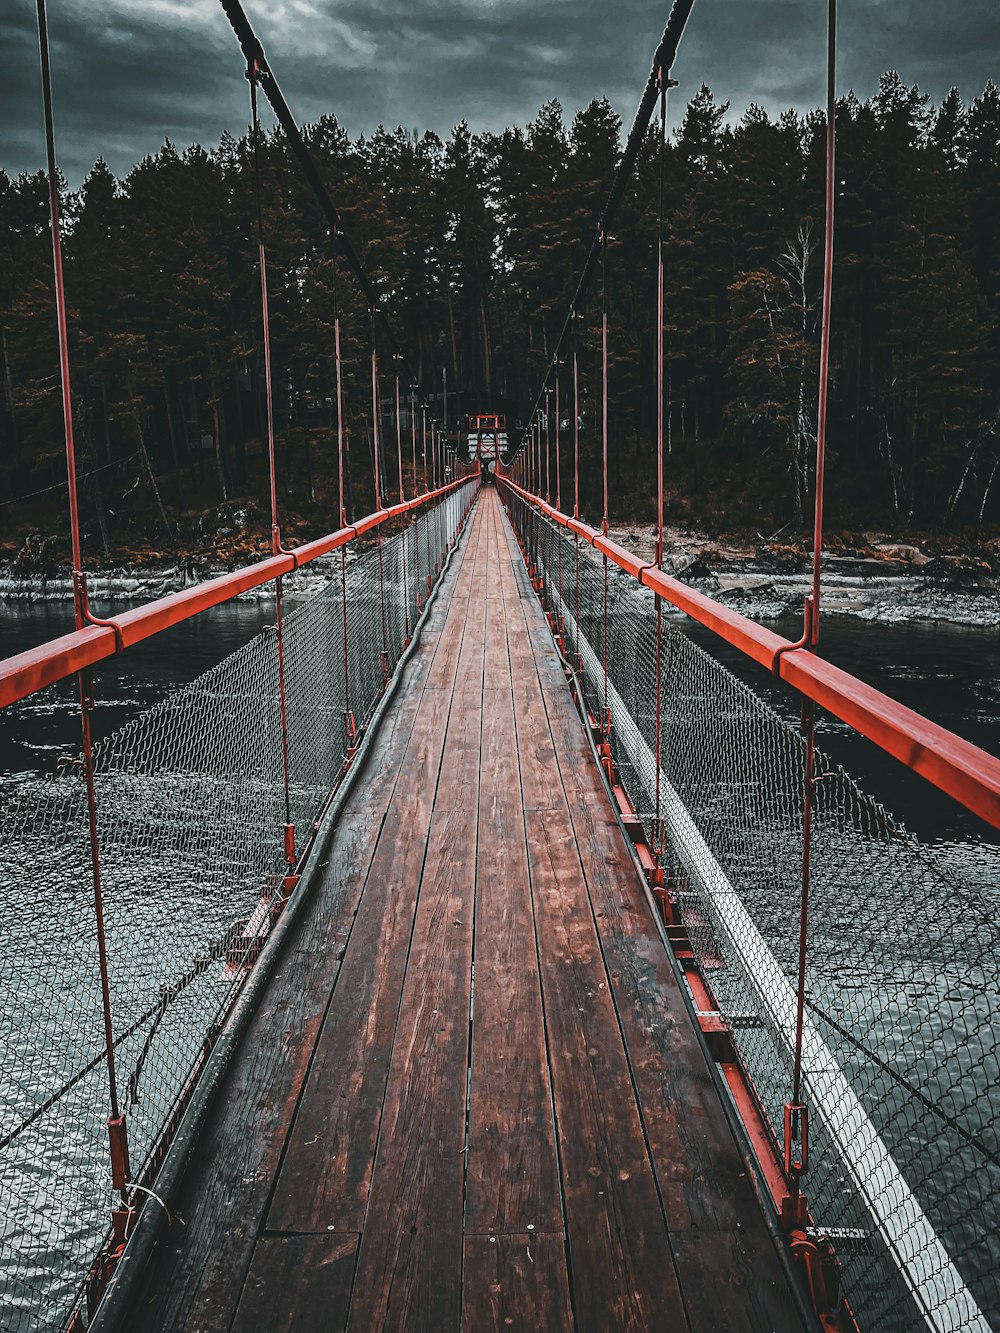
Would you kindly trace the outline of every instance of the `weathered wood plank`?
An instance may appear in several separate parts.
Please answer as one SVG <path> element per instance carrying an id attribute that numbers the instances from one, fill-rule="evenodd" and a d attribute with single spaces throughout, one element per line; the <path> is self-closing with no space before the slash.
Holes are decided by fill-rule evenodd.
<path id="1" fill-rule="evenodd" d="M 569 1296 L 565 1242 L 561 1233 L 553 1235 L 526 1233 L 518 1236 L 467 1236 L 464 1250 L 463 1333 L 560 1333 L 574 1326 Z"/>
<path id="2" fill-rule="evenodd" d="M 540 957 L 540 966 L 550 1053 L 576 1319 L 579 1329 L 646 1329 L 658 1325 L 687 1330 L 683 1301 L 633 1091 L 630 1074 L 567 810 L 525 812 Z"/>
<path id="3" fill-rule="evenodd" d="M 268 1202 L 286 1136 L 326 1008 L 389 801 L 395 788 L 439 642 L 433 638 L 420 644 L 403 677 L 396 705 L 376 736 L 364 770 L 328 846 L 324 862 L 324 874 L 233 1059 L 223 1091 L 210 1116 L 175 1209 L 185 1224 L 168 1234 L 155 1251 L 137 1302 L 136 1326 L 151 1330 L 185 1327 L 225 1328 L 232 1318 Z M 454 564 L 441 587 L 438 603 L 446 605 L 456 587 L 458 569 Z"/>
<path id="4" fill-rule="evenodd" d="M 772 1252 L 770 1263 L 763 1263 L 759 1240 L 764 1228 L 759 1215 L 747 1231 L 734 1230 L 727 1245 L 721 1245 L 719 1232 L 693 1229 L 674 1236 L 673 1246 L 689 1312 L 692 1333 L 807 1333 L 817 1325 L 804 1323 L 790 1291 L 787 1278 Z"/>
<path id="5" fill-rule="evenodd" d="M 505 582 L 512 572 L 497 544 L 500 597 L 489 602 L 486 676 L 489 686 L 484 692 L 476 918 L 476 999 L 473 1025 L 466 1211 L 466 1232 L 526 1232 L 529 1225 L 539 1232 L 562 1229 L 562 1219 L 552 1111 L 523 820 L 508 641 L 508 598 L 517 596 Z"/>
<path id="6" fill-rule="evenodd" d="M 298 1236 L 264 1236 L 257 1243 L 231 1333 L 341 1333 L 345 1328 L 359 1240 L 358 1236 L 302 1235 Z"/>
<path id="7" fill-rule="evenodd" d="M 349 1323 L 352 1329 L 403 1328 L 445 1330 L 460 1327 L 462 1216 L 472 942 L 475 884 L 475 849 L 464 812 L 448 812 L 433 818 L 407 978 L 400 1009 L 376 1162 L 361 1245 Z"/>
<path id="8" fill-rule="evenodd" d="M 733 1137 L 720 1111 L 717 1094 L 633 864 L 596 774 L 597 790 L 573 803 L 571 816 L 645 1120 L 649 1142 L 671 1231 L 693 1227 L 720 1229 L 743 1227 L 760 1214 Z M 765 1233 L 765 1256 L 774 1257 Z"/>
<path id="9" fill-rule="evenodd" d="M 403 763 L 397 791 L 387 811 L 343 961 L 306 1080 L 268 1215 L 268 1228 L 273 1231 L 362 1230 L 400 996 L 402 992 L 450 700 L 446 690 L 426 690 L 418 723 Z"/>

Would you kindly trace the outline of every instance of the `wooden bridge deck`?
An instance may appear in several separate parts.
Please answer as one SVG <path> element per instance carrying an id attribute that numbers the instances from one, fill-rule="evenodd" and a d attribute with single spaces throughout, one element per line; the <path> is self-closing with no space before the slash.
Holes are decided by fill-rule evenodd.
<path id="1" fill-rule="evenodd" d="M 149 1270 L 135 1328 L 214 1330 L 618 1330 L 783 1331 L 803 1328 L 733 1141 L 646 901 L 497 496 L 490 488 L 482 495 L 362 777 L 327 851 L 324 874 L 243 1042 L 187 1181 L 177 1220 Z"/>

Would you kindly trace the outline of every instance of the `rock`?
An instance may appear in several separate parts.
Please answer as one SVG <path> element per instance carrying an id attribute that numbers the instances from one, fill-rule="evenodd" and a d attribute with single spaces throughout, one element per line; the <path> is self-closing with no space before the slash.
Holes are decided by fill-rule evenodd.
<path id="1" fill-rule="evenodd" d="M 928 562 L 924 570 L 925 574 L 931 582 L 947 584 L 954 587 L 984 589 L 992 588 L 990 565 L 986 561 L 970 556 L 941 555 Z"/>
<path id="2" fill-rule="evenodd" d="M 873 545 L 873 549 L 878 553 L 876 558 L 883 558 L 903 561 L 915 566 L 923 566 L 932 563 L 931 558 L 914 545 L 879 542 Z"/>

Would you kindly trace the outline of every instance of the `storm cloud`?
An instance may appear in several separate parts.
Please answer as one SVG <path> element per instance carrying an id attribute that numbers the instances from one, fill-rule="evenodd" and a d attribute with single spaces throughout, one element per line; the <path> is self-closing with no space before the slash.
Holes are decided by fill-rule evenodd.
<path id="1" fill-rule="evenodd" d="M 247 0 L 246 6 L 291 108 L 301 122 L 332 111 L 352 136 L 381 124 L 447 133 L 463 118 L 476 130 L 530 121 L 543 101 L 556 96 L 570 115 L 596 96 L 607 96 L 629 125 L 669 6 L 642 0 L 550 0 Z M 239 48 L 217 0 L 49 0 L 58 146 L 62 168 L 76 185 L 99 155 L 120 175 L 169 137 L 181 149 L 194 141 L 214 145 L 224 130 L 243 133 L 247 118 L 247 92 Z M 673 115 L 704 81 L 738 115 L 753 101 L 776 113 L 789 105 L 804 110 L 822 103 L 825 57 L 825 5 L 819 0 L 697 0 L 673 73 L 680 82 Z M 948 7 L 936 0 L 856 0 L 842 6 L 839 87 L 867 97 L 888 67 L 938 98 L 956 83 L 968 101 L 1000 74 L 1000 11 L 995 0 L 969 0 Z M 12 174 L 44 163 L 35 10 L 33 0 L 6 0 L 0 18 L 0 39 L 6 57 L 0 138 L 0 166 Z"/>

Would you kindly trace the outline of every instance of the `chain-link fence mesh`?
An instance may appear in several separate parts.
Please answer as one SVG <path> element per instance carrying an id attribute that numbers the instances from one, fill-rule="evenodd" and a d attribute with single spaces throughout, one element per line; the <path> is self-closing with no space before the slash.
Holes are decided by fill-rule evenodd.
<path id="1" fill-rule="evenodd" d="M 94 748 L 118 1099 L 126 1115 L 133 1179 L 148 1184 L 185 1093 L 268 930 L 282 891 L 284 806 L 277 633 L 272 627 Z M 0 810 L 0 875 L 4 897 L 0 1021 L 5 1077 L 0 1097 L 0 1330 L 61 1329 L 108 1227 L 113 1205 L 106 1130 L 109 1102 L 85 794 L 77 766 L 59 774 L 25 781 Z M 348 747 L 372 715 L 475 495 L 472 479 L 393 536 L 333 555 L 333 576 L 323 590 L 285 614 L 283 626 L 291 813 L 301 845 L 348 759 Z"/>
<path id="2" fill-rule="evenodd" d="M 813 830 L 803 1071 L 810 1122 L 810 1151 L 805 1186 L 816 1228 L 835 1243 L 847 1294 L 862 1330 L 884 1333 L 923 1328 L 958 1330 L 1000 1328 L 1000 891 L 995 844 L 971 845 L 965 857 L 924 845 L 821 754 Z M 791 1099 L 800 894 L 805 743 L 794 726 L 657 611 L 654 595 L 508 489 L 506 503 L 528 559 L 536 570 L 593 715 L 609 710 L 614 766 L 655 847 L 663 829 L 667 871 L 691 945 L 772 1130 L 776 1147 L 783 1141 L 783 1106 Z M 657 782 L 657 638 L 661 665 L 659 771 Z"/>

